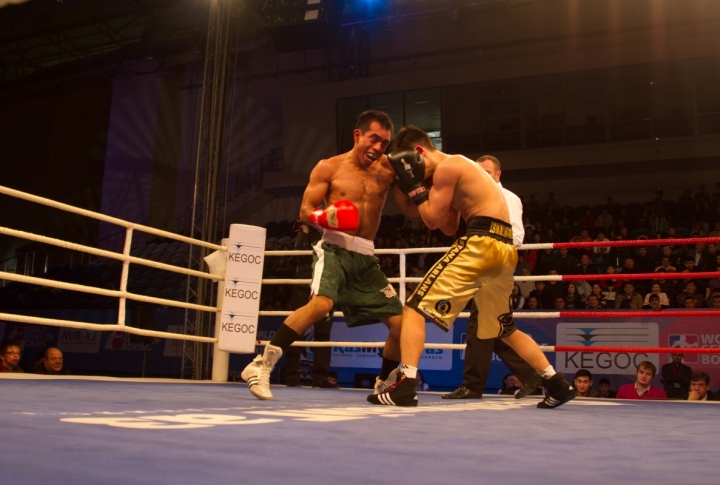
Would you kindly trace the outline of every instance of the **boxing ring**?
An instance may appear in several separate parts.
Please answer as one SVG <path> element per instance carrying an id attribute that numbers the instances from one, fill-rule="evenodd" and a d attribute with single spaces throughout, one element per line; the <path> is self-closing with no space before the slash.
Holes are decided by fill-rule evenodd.
<path id="1" fill-rule="evenodd" d="M 0 483 L 118 484 L 153 483 L 289 483 L 330 485 L 338 483 L 423 484 L 467 481 L 504 484 L 529 483 L 569 484 L 584 483 L 716 483 L 714 441 L 720 430 L 720 406 L 710 402 L 644 402 L 579 398 L 555 410 L 535 409 L 540 396 L 516 400 L 511 397 L 486 395 L 482 400 L 456 401 L 442 400 L 439 393 L 421 392 L 419 408 L 372 406 L 365 402 L 366 389 L 322 389 L 273 387 L 275 401 L 258 401 L 242 383 L 227 383 L 227 370 L 213 368 L 213 382 L 172 380 L 0 374 L 1 424 Z M 135 328 L 126 324 L 125 305 L 130 300 L 217 313 L 218 308 L 130 293 L 126 289 L 130 263 L 221 281 L 221 276 L 131 256 L 132 233 L 140 231 L 225 252 L 223 247 L 106 216 L 2 187 L 0 193 L 124 226 L 127 236 L 122 254 L 1 227 L 0 233 L 86 252 L 122 262 L 120 289 L 112 290 L 2 272 L 0 279 L 98 294 L 118 298 L 118 321 L 104 324 L 48 319 L 0 312 L 0 320 L 104 331 L 121 331 L 133 334 L 216 344 L 217 338 Z M 523 312 L 523 318 L 563 318 L 586 319 L 647 316 L 649 312 Z M 406 296 L 404 283 L 422 280 L 404 277 L 405 256 L 414 252 L 444 252 L 446 248 L 378 250 L 378 254 L 399 253 L 401 276 L 389 280 L 400 284 L 401 299 Z M 673 352 L 671 348 L 593 347 L 590 351 Z M 720 317 L 719 310 L 663 311 L 664 315 Z M 297 346 L 358 345 L 380 347 L 384 342 L 301 342 Z M 552 276 L 524 277 L 529 280 L 608 279 L 604 274 L 598 277 Z M 587 347 L 554 345 L 542 347 L 547 352 L 583 350 Z M 581 247 L 585 243 L 527 246 L 523 249 Z M 462 349 L 465 345 L 428 343 L 425 348 Z M 267 280 L 262 284 L 303 284 L 305 280 Z M 310 252 L 274 251 L 266 256 L 305 255 Z M 647 246 L 657 241 L 622 241 L 623 245 Z M 682 349 L 686 352 L 719 353 L 720 349 Z M 650 275 L 623 275 L 623 279 L 648 279 Z M 260 316 L 282 316 L 289 312 L 260 312 Z M 720 242 L 720 237 L 682 242 Z M 702 273 L 703 277 L 719 277 L 720 273 Z"/>

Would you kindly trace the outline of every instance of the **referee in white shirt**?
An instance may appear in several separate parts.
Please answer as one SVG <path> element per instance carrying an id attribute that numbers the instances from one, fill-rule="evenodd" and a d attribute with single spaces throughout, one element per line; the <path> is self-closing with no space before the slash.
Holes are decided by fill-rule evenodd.
<path id="1" fill-rule="evenodd" d="M 482 340 L 477 338 L 478 310 L 473 303 L 468 323 L 466 338 L 466 347 L 463 373 L 464 379 L 461 386 L 454 391 L 443 395 L 443 399 L 477 399 L 481 398 L 487 382 L 491 366 L 493 352 L 505 363 L 510 370 L 523 384 L 521 395 L 530 394 L 541 382 L 540 375 L 510 347 L 499 339 L 488 339 Z M 501 187 L 507 203 L 513 232 L 513 240 L 516 247 L 521 245 L 525 234 L 522 217 L 522 204 L 518 196 L 500 185 L 501 168 L 499 160 L 493 156 L 483 155 L 476 161 Z"/>

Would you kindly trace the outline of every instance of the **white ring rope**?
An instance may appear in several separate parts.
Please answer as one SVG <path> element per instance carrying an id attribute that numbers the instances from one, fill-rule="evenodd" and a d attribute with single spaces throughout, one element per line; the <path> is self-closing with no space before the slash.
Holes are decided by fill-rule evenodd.
<path id="1" fill-rule="evenodd" d="M 119 331 L 137 335 L 155 337 L 210 343 L 217 343 L 218 339 L 214 338 L 196 336 L 141 329 L 117 324 L 102 324 L 44 318 L 4 313 L 0 313 L 0 320 L 11 321 L 25 323 L 74 328 L 95 331 Z"/>
<path id="2" fill-rule="evenodd" d="M 55 201 L 6 187 L 0 185 L 0 193 L 62 210 L 92 218 L 124 227 L 128 229 L 135 229 L 143 232 L 184 242 L 194 245 L 201 246 L 211 249 L 223 251 L 227 251 L 226 247 L 195 239 L 143 225 L 130 222 L 102 214 Z"/>
<path id="3" fill-rule="evenodd" d="M 122 261 L 119 291 L 5 272 L 0 272 L 0 279 L 61 289 L 117 298 L 119 299 L 117 324 L 102 324 L 42 318 L 4 313 L 0 313 L 0 320 L 74 328 L 98 331 L 121 331 L 133 334 L 199 342 L 216 343 L 216 338 L 140 329 L 125 325 L 127 299 L 166 306 L 204 311 L 216 313 L 219 308 L 130 293 L 127 289 L 130 263 L 139 264 L 167 271 L 219 281 L 225 278 L 207 272 L 197 271 L 136 257 L 130 255 L 133 231 L 137 230 L 154 235 L 220 251 L 227 251 L 226 247 L 123 220 L 5 187 L 0 185 L 0 193 L 43 205 L 118 225 L 126 228 L 126 236 L 122 253 L 113 252 L 8 228 L 0 227 L 0 234 L 8 235 Z"/>
<path id="4" fill-rule="evenodd" d="M 147 266 L 155 268 L 218 281 L 223 280 L 222 276 L 219 276 L 204 272 L 198 271 L 145 259 L 134 256 L 125 256 L 121 253 L 99 249 L 66 241 L 8 228 L 0 227 L 0 234 L 3 234 L 53 245 L 59 247 L 80 251 L 95 255 Z"/>
<path id="5" fill-rule="evenodd" d="M 126 238 L 122 254 L 17 230 L 0 227 L 0 234 L 8 235 L 122 261 L 122 267 L 119 291 L 5 272 L 0 272 L 1 279 L 111 297 L 119 298 L 118 324 L 102 324 L 52 319 L 4 313 L 0 313 L 0 320 L 101 331 L 121 331 L 138 335 L 211 343 L 217 343 L 217 338 L 205 337 L 141 329 L 125 325 L 125 300 L 128 299 L 161 305 L 217 313 L 219 308 L 130 293 L 126 291 L 130 263 L 143 265 L 167 271 L 219 281 L 225 279 L 221 276 L 130 256 L 132 234 L 135 230 L 219 251 L 227 251 L 226 247 L 123 220 L 5 187 L 0 185 L 0 193 L 121 226 L 126 228 Z M 400 299 L 405 299 L 405 283 L 420 283 L 424 277 L 405 277 L 405 256 L 409 254 L 446 253 L 449 247 L 378 249 L 374 254 L 400 254 L 400 278 L 387 278 L 392 283 L 400 283 Z M 293 346 L 321 347 L 340 346 L 383 347 L 385 342 L 316 342 L 298 341 Z M 515 281 L 562 281 L 562 275 L 516 276 Z M 272 285 L 285 284 L 309 284 L 311 279 L 262 279 L 262 284 Z M 522 317 L 544 319 L 561 318 L 560 312 L 521 312 Z M 309 256 L 313 251 L 266 251 L 265 256 Z M 464 344 L 429 344 L 424 348 L 456 350 L 465 348 Z M 518 249 L 554 249 L 553 243 L 523 245 Z M 260 311 L 259 316 L 286 316 L 292 313 L 288 311 Z M 624 245 L 654 245 L 652 240 L 625 241 Z M 542 351 L 554 351 L 553 346 L 541 346 Z M 459 317 L 468 317 L 470 313 L 462 312 Z M 607 242 L 597 242 L 599 246 L 607 246 Z M 343 316 L 341 312 L 334 312 L 335 317 Z M 262 346 L 268 342 L 257 342 Z M 682 242 L 687 245 L 691 240 Z"/>
<path id="6" fill-rule="evenodd" d="M 111 297 L 123 298 L 150 303 L 181 308 L 193 309 L 202 311 L 215 312 L 219 311 L 218 307 L 213 307 L 160 298 L 152 297 L 131 293 L 124 291 L 112 290 L 77 284 L 22 275 L 0 271 L 0 279 L 4 279 L 14 281 L 31 284 L 35 284 L 59 289 L 63 289 Z"/>

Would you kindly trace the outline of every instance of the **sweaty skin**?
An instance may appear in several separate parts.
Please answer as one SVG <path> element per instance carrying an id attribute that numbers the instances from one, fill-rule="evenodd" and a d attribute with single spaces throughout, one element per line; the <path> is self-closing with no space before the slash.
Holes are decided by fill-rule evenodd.
<path id="1" fill-rule="evenodd" d="M 459 155 L 451 155 L 446 158 L 426 172 L 426 177 L 433 177 L 433 187 L 430 191 L 428 203 L 419 206 L 419 210 L 428 228 L 432 229 L 441 228 L 446 215 L 451 208 L 455 208 L 466 221 L 475 216 L 481 215 L 495 218 L 509 223 L 509 212 L 502 191 L 492 177 L 473 161 Z"/>
<path id="2" fill-rule="evenodd" d="M 348 234 L 372 241 L 377 232 L 388 191 L 394 180 L 394 173 L 388 162 L 387 157 L 383 154 L 390 140 L 391 132 L 382 128 L 377 122 L 373 122 L 365 133 L 361 135 L 357 129 L 354 134 L 356 143 L 353 149 L 346 153 L 322 160 L 313 169 L 301 203 L 300 219 L 309 222 L 309 216 L 323 201 L 327 206 L 341 199 L 349 200 L 357 207 L 360 225 L 356 231 L 342 231 Z M 399 200 L 405 196 L 398 190 L 394 190 L 395 200 Z"/>

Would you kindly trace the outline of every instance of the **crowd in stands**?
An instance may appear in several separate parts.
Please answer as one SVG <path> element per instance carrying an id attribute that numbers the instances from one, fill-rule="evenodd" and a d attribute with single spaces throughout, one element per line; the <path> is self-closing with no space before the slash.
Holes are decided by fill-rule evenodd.
<path id="1" fill-rule="evenodd" d="M 608 308 L 661 310 L 665 308 L 720 308 L 720 279 L 692 278 L 693 273 L 718 271 L 720 267 L 719 244 L 682 244 L 683 239 L 699 237 L 720 237 L 720 183 L 716 183 L 714 192 L 709 193 L 702 184 L 694 195 L 688 190 L 676 201 L 664 199 L 660 189 L 652 202 L 619 204 L 608 197 L 605 204 L 574 207 L 563 205 L 550 193 L 542 203 L 532 195 L 524 201 L 525 244 L 559 242 L 597 242 L 642 239 L 678 239 L 678 244 L 618 247 L 599 246 L 586 249 L 569 249 L 519 250 L 515 276 L 607 274 L 607 279 L 597 281 L 547 282 L 518 282 L 513 289 L 512 301 L 515 309 L 601 309 Z M 404 216 L 384 216 L 375 243 L 376 249 L 448 247 L 455 238 L 428 229 L 419 221 L 405 220 Z M 441 257 L 443 253 L 407 254 L 406 261 L 406 277 L 420 277 Z M 294 271 L 292 257 L 267 257 L 264 278 L 291 278 Z M 273 288 L 264 287 L 263 310 L 286 310 L 288 288 L 276 284 Z M 399 255 L 379 255 L 380 264 L 387 277 L 399 277 Z M 269 238 L 268 250 L 289 249 L 293 244 L 289 234 Z M 657 273 L 654 277 L 641 280 L 625 280 L 622 275 Z M 282 225 L 274 222 L 268 231 Z M 407 290 L 411 292 L 415 284 L 407 284 Z"/>

